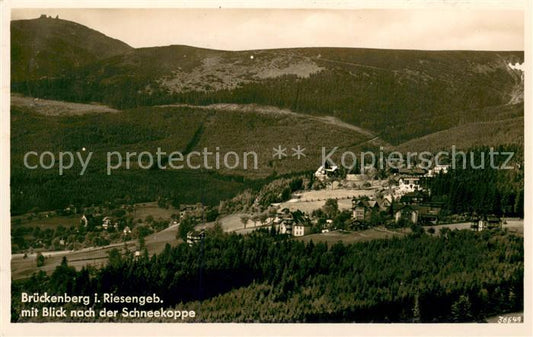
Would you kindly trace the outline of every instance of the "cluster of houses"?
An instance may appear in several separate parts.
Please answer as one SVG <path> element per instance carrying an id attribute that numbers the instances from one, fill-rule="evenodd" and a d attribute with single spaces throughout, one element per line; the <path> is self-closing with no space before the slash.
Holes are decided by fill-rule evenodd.
<path id="1" fill-rule="evenodd" d="M 203 220 L 203 218 L 205 214 L 206 206 L 205 207 L 202 203 L 198 203 L 196 204 L 181 204 L 179 207 L 179 212 L 180 218 L 184 218 L 185 216 L 192 217 L 199 220 Z"/>
<path id="2" fill-rule="evenodd" d="M 195 231 L 189 231 L 187 234 L 186 240 L 187 244 L 191 246 L 196 243 L 199 243 L 204 237 L 205 239 L 205 231 L 203 230 L 199 231 L 193 230 Z"/>
<path id="3" fill-rule="evenodd" d="M 385 222 L 400 225 L 420 224 L 425 225 L 435 225 L 441 221 L 441 211 L 444 206 L 443 203 L 429 201 L 429 195 L 425 188 L 426 182 L 440 174 L 447 174 L 450 165 L 437 165 L 427 170 L 418 167 L 410 168 L 401 168 L 392 170 L 389 181 L 394 181 L 396 186 L 391 186 L 378 197 L 362 198 L 353 198 L 352 203 L 352 220 L 356 222 L 371 222 L 374 215 L 382 214 L 381 220 L 385 220 Z M 498 216 L 489 215 L 473 219 L 472 229 L 478 231 L 488 229 L 501 228 L 503 222 Z M 322 165 L 315 173 L 315 177 L 321 181 L 338 179 L 339 174 L 337 166 Z M 346 174 L 345 182 L 359 182 L 369 178 L 363 175 Z M 295 231 L 293 226 L 292 233 L 296 236 L 305 235 L 307 231 L 299 229 Z M 291 222 L 282 217 L 280 227 L 282 231 L 287 229 L 285 223 Z"/>
<path id="4" fill-rule="evenodd" d="M 111 217 L 107 216 L 103 217 L 95 216 L 91 214 L 83 214 L 80 220 L 81 227 L 82 226 L 86 228 L 91 227 L 92 224 L 96 229 L 102 229 L 106 230 L 111 227 L 118 229 L 119 225 L 118 222 L 114 221 Z"/>
<path id="5" fill-rule="evenodd" d="M 426 224 L 436 224 L 439 220 L 439 215 L 443 205 L 439 203 L 425 201 L 426 195 L 420 191 L 414 191 L 404 195 L 397 201 L 390 195 L 374 200 L 373 198 L 368 199 L 360 199 L 354 198 L 352 201 L 352 218 L 356 221 L 370 221 L 373 215 L 380 214 L 384 214 L 396 224 L 417 224 L 421 223 Z"/>
<path id="6" fill-rule="evenodd" d="M 497 229 L 501 229 L 502 227 L 503 222 L 501 218 L 494 215 L 489 215 L 487 216 L 477 217 L 473 219 L 471 227 L 471 229 L 475 231 L 479 231 Z"/>
<path id="7" fill-rule="evenodd" d="M 436 225 L 442 220 L 441 211 L 444 205 L 440 202 L 433 202 L 427 201 L 427 194 L 420 190 L 415 190 L 404 195 L 396 201 L 391 202 L 389 198 L 371 199 L 367 200 L 363 199 L 353 199 L 352 210 L 352 218 L 358 221 L 370 221 L 372 215 L 381 212 L 381 214 L 391 214 L 393 223 L 403 225 L 419 224 L 424 225 Z M 501 218 L 495 215 L 486 215 L 482 216 L 475 216 L 471 219 L 472 223 L 471 227 L 473 231 L 478 231 L 496 229 L 501 229 L 503 221 Z"/>
<path id="8" fill-rule="evenodd" d="M 107 230 L 112 228 L 116 231 L 121 231 L 124 236 L 132 235 L 132 229 L 127 225 L 120 225 L 118 217 L 106 216 L 97 213 L 95 214 L 83 214 L 80 219 L 80 224 L 81 226 L 91 230 Z M 194 217 L 200 220 L 202 220 L 205 208 L 201 203 L 197 204 L 189 205 L 186 204 L 180 205 L 180 218 L 183 218 L 185 215 Z M 168 226 L 177 225 L 180 223 L 175 219 L 171 219 Z"/>
<path id="9" fill-rule="evenodd" d="M 392 198 L 389 194 L 385 197 L 377 199 L 379 200 L 367 199 L 362 199 L 352 198 L 352 219 L 360 221 L 366 221 L 370 220 L 371 216 L 377 212 L 388 211 L 392 204 Z"/>
<path id="10" fill-rule="evenodd" d="M 443 203 L 430 201 L 428 193 L 424 187 L 426 181 L 442 173 L 447 173 L 449 167 L 445 165 L 440 165 L 428 170 L 419 168 L 399 169 L 393 172 L 389 178 L 394 184 L 376 194 L 375 197 L 352 198 L 351 217 L 351 224 L 363 223 L 372 224 L 374 217 L 378 217 L 377 223 L 387 225 L 392 224 L 400 226 L 419 225 L 437 225 L 441 220 L 441 211 L 444 207 Z M 317 219 L 311 218 L 301 212 L 292 212 L 287 208 L 279 210 L 274 216 L 268 218 L 266 225 L 273 226 L 277 233 L 299 237 L 313 233 L 313 225 L 317 225 Z M 495 216 L 485 216 L 473 220 L 472 229 L 478 231 L 488 229 L 501 228 L 502 220 Z M 337 166 L 331 166 L 326 163 L 318 168 L 314 175 L 319 181 L 332 181 L 339 180 L 339 170 Z M 200 204 L 180 206 L 180 219 L 186 215 L 195 217 L 200 221 L 204 220 L 205 208 Z M 187 234 L 187 244 L 192 245 L 201 241 L 205 236 L 205 231 L 192 231 Z M 363 175 L 355 174 L 346 174 L 345 182 L 360 183 L 369 179 Z M 322 232 L 326 232 L 330 230 L 334 222 L 332 219 L 327 219 Z M 353 228 L 362 228 L 357 225 Z M 175 220 L 173 224 L 179 224 Z"/>
<path id="11" fill-rule="evenodd" d="M 436 224 L 439 220 L 439 215 L 443 204 L 426 201 L 426 195 L 420 190 L 405 194 L 400 200 L 395 200 L 393 196 L 389 194 L 376 198 L 352 198 L 351 221 L 355 223 L 360 222 L 371 222 L 373 216 L 380 215 L 388 222 L 407 225 L 412 224 Z M 295 217 L 294 213 L 285 208 L 278 212 L 272 222 L 277 232 L 281 234 L 288 234 L 297 237 L 307 235 L 312 232 L 312 225 L 316 219 L 310 219 L 302 213 L 301 218 Z M 325 226 L 322 231 L 327 232 L 334 220 L 328 219 Z"/>
<path id="12" fill-rule="evenodd" d="M 401 168 L 394 171 L 390 180 L 397 184 L 395 188 L 389 187 L 388 191 L 383 191 L 382 196 L 377 198 L 363 199 L 358 199 L 354 198 L 352 202 L 352 216 L 355 221 L 370 221 L 373 215 L 380 213 L 386 215 L 388 222 L 392 221 L 396 224 L 437 224 L 440 212 L 443 206 L 442 203 L 430 202 L 424 188 L 424 182 L 428 179 L 430 179 L 441 172 L 446 173 L 449 167 L 445 165 L 439 165 L 428 171 L 420 168 Z"/>
<path id="13" fill-rule="evenodd" d="M 286 234 L 298 237 L 306 235 L 311 233 L 311 226 L 307 218 L 298 218 L 286 208 L 276 214 L 276 216 L 273 220 L 273 224 L 276 231 L 281 234 Z"/>
<path id="14" fill-rule="evenodd" d="M 80 225 L 83 227 L 88 228 L 92 227 L 96 230 L 107 230 L 112 228 L 116 231 L 119 231 L 121 226 L 120 225 L 116 218 L 109 216 L 104 216 L 103 218 L 89 214 L 83 214 L 80 220 Z M 131 235 L 132 231 L 130 227 L 126 225 L 122 228 L 122 232 L 124 236 Z"/>
<path id="15" fill-rule="evenodd" d="M 418 167 L 391 169 L 390 172 L 390 176 L 395 183 L 396 181 L 397 187 L 394 192 L 396 196 L 401 196 L 408 193 L 420 190 L 423 190 L 423 182 L 436 176 L 441 173 L 446 174 L 449 169 L 450 165 L 437 165 L 427 170 Z M 314 177 L 321 182 L 339 180 L 340 174 L 339 167 L 326 163 L 318 168 L 314 174 Z M 347 173 L 344 179 L 346 183 L 361 187 L 362 185 L 356 183 L 368 182 L 371 186 L 372 176 L 376 174 L 376 169 L 371 167 L 366 170 L 366 173 L 357 174 Z"/>
<path id="16" fill-rule="evenodd" d="M 444 174 L 448 172 L 449 166 L 447 165 L 438 165 L 434 167 L 426 171 L 426 170 L 419 168 L 411 168 L 409 169 L 405 168 L 399 169 L 394 173 L 393 178 L 398 184 L 398 188 L 394 191 L 395 195 L 400 197 L 408 193 L 424 190 L 423 183 L 428 180 L 433 178 L 441 173 Z"/>
<path id="17" fill-rule="evenodd" d="M 352 198 L 351 219 L 352 223 L 370 223 L 373 216 L 381 215 L 381 218 L 390 223 L 406 225 L 415 224 L 436 224 L 439 220 L 439 215 L 443 204 L 427 202 L 425 194 L 419 190 L 405 195 L 399 200 L 395 200 L 393 196 L 389 194 L 378 198 Z M 300 217 L 296 216 L 297 212 L 291 212 L 286 208 L 277 212 L 276 216 L 272 219 L 271 223 L 279 234 L 286 234 L 297 237 L 307 235 L 312 233 L 312 225 L 316 223 L 316 219 L 310 219 L 302 213 Z M 325 232 L 329 231 L 334 220 L 328 219 L 325 225 L 321 230 Z"/>

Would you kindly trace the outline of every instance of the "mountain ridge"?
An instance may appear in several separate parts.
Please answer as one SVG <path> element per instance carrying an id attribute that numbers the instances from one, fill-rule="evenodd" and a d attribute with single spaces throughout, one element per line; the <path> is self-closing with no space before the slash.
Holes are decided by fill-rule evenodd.
<path id="1" fill-rule="evenodd" d="M 256 104 L 260 106 L 271 106 L 313 116 L 328 116 L 372 132 L 390 144 L 396 145 L 463 124 L 502 119 L 506 112 L 496 108 L 509 103 L 523 104 L 523 79 L 519 70 L 511 69 L 509 63 L 523 63 L 523 52 L 449 51 L 386 50 L 367 48 L 290 48 L 237 51 L 228 51 L 194 47 L 181 44 L 161 47 L 132 48 L 126 45 L 110 51 L 112 55 L 101 55 L 97 58 L 77 48 L 78 39 L 70 40 L 71 52 L 82 54 L 78 59 L 52 43 L 47 47 L 67 60 L 66 67 L 50 64 L 50 69 L 45 69 L 46 63 L 35 74 L 30 71 L 28 58 L 12 59 L 12 72 L 19 75 L 12 77 L 12 91 L 35 97 L 83 103 L 99 102 L 120 110 L 146 106 L 155 106 L 173 104 L 205 105 L 220 104 Z M 16 30 L 12 32 L 12 50 L 30 47 L 30 55 L 35 52 L 25 36 L 18 34 Z M 31 20 L 35 25 L 53 26 L 65 20 L 46 18 Z M 40 44 L 47 45 L 49 38 L 35 35 Z M 104 34 L 95 36 L 109 42 Z M 74 23 L 78 30 L 84 31 L 83 26 Z M 12 21 L 12 27 L 17 27 L 17 21 Z"/>

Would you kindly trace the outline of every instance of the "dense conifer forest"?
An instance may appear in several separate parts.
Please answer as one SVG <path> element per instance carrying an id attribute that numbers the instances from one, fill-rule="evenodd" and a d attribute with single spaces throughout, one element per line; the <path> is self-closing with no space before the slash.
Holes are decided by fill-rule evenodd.
<path id="1" fill-rule="evenodd" d="M 487 315 L 523 309 L 523 238 L 503 232 L 490 232 L 452 231 L 443 229 L 438 237 L 420 233 L 399 239 L 379 240 L 348 245 L 340 243 L 329 246 L 324 243 L 305 243 L 274 234 L 266 230 L 246 236 L 224 234 L 216 229 L 207 233 L 204 240 L 192 246 L 181 244 L 174 248 L 167 246 L 162 253 L 150 257 L 146 253 L 137 258 L 130 254 L 111 253 L 108 265 L 100 270 L 84 268 L 78 272 L 65 261 L 50 277 L 41 272 L 26 280 L 13 282 L 13 301 L 12 320 L 27 320 L 20 317 L 21 304 L 19 300 L 21 291 L 78 294 L 109 293 L 129 295 L 145 295 L 158 294 L 169 308 L 173 305 L 197 311 L 197 321 L 216 322 L 443 322 L 482 321 Z"/>

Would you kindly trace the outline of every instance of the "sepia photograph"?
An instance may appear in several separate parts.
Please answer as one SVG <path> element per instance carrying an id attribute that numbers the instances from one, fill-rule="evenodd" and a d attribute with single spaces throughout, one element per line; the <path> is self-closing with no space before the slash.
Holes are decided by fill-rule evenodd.
<path id="1" fill-rule="evenodd" d="M 526 137 L 526 68 L 530 63 L 525 2 L 515 1 L 513 6 L 372 7 L 368 6 L 288 8 L 207 6 L 129 7 L 123 2 L 114 7 L 36 6 L 6 5 L 3 9 L 4 80 L 2 119 L 6 194 L 3 206 L 2 320 L 21 333 L 46 334 L 44 323 L 66 323 L 64 333 L 76 325 L 140 332 L 129 323 L 157 323 L 175 334 L 210 328 L 210 335 L 230 335 L 227 322 L 251 329 L 289 328 L 275 334 L 366 335 L 375 328 L 430 334 L 459 335 L 435 327 L 469 330 L 461 332 L 524 336 L 532 334 L 527 245 L 531 244 L 525 215 Z"/>

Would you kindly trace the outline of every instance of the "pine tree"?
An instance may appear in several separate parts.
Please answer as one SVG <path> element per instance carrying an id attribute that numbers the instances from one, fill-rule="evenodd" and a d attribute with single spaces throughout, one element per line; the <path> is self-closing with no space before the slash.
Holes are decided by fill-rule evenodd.
<path id="1" fill-rule="evenodd" d="M 45 258 L 43 254 L 42 253 L 38 253 L 37 256 L 36 261 L 37 267 L 39 267 L 43 266 L 45 262 Z"/>
<path id="2" fill-rule="evenodd" d="M 472 321 L 471 304 L 469 297 L 464 295 L 461 295 L 458 300 L 453 303 L 451 309 L 451 314 L 453 321 L 458 322 L 467 322 Z"/>

